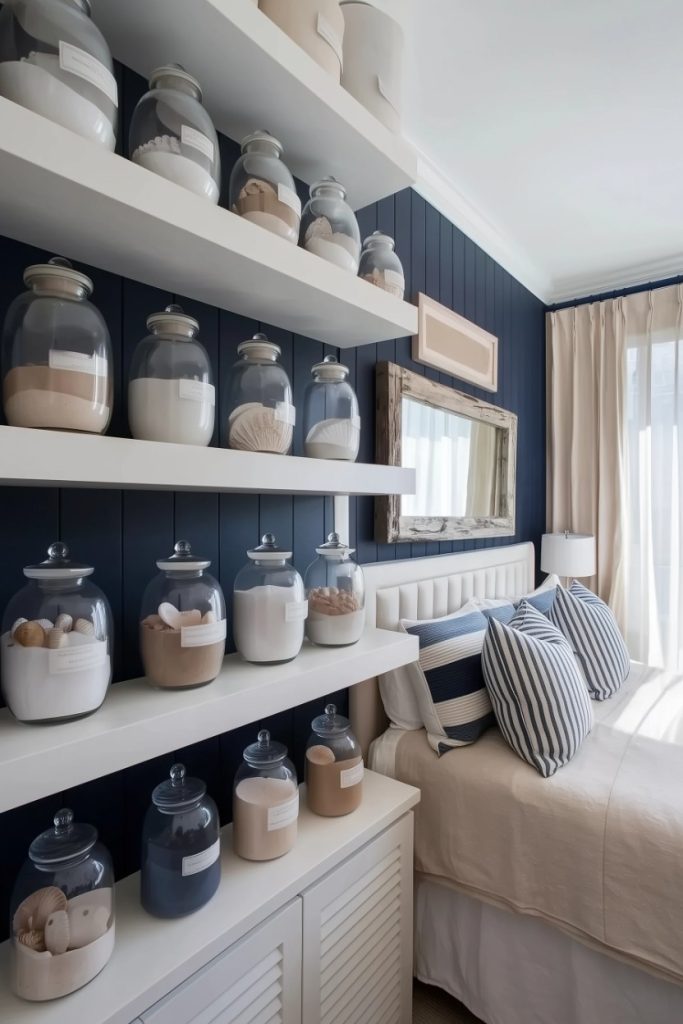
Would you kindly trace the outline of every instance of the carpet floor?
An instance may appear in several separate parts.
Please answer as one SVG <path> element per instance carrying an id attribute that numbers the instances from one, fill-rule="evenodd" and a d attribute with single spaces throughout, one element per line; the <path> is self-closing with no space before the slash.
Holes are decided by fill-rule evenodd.
<path id="1" fill-rule="evenodd" d="M 413 1024 L 482 1024 L 464 1006 L 437 987 L 426 985 L 415 980 L 414 987 L 413 1014 Z"/>

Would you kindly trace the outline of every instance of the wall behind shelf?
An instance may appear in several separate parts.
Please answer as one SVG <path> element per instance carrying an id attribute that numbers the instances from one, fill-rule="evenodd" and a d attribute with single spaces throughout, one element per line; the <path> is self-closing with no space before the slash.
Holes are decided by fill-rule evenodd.
<path id="1" fill-rule="evenodd" d="M 331 498 L 2 488 L 0 492 L 0 528 L 4 541 L 0 570 L 0 614 L 22 581 L 21 567 L 42 557 L 48 544 L 59 537 L 71 545 L 76 558 L 96 565 L 96 581 L 109 597 L 115 619 L 115 680 L 142 673 L 137 650 L 137 622 L 142 591 L 155 570 L 155 559 L 171 550 L 175 538 L 184 537 L 211 560 L 230 603 L 234 575 L 246 560 L 244 552 L 268 529 L 282 542 L 293 547 L 295 563 L 302 573 L 313 556 L 313 548 L 333 526 Z M 364 235 L 378 228 L 394 236 L 405 267 L 408 296 L 423 291 L 499 336 L 499 392 L 493 396 L 412 362 L 410 338 L 345 351 L 342 355 L 358 394 L 363 425 L 360 461 L 374 461 L 374 366 L 380 360 L 391 360 L 518 413 L 517 536 L 490 541 L 379 545 L 373 540 L 373 499 L 351 499 L 351 541 L 361 562 L 429 555 L 524 540 L 538 542 L 545 527 L 545 344 L 543 304 L 414 192 L 407 190 L 362 211 L 359 218 Z M 257 726 L 250 726 L 46 799 L 0 816 L 0 938 L 5 938 L 9 891 L 32 837 L 49 825 L 54 811 L 63 804 L 73 807 L 78 818 L 94 822 L 113 855 L 118 878 L 138 869 L 141 823 L 153 786 L 163 778 L 174 759 L 184 759 L 190 772 L 206 779 L 225 822 L 230 820 L 230 786 L 243 746 L 252 739 Z M 225 401 L 224 381 L 236 356 L 236 345 L 262 327 L 281 346 L 299 410 L 312 365 L 333 348 L 96 270 L 90 270 L 95 284 L 94 300 L 108 322 L 112 337 L 116 375 L 115 410 L 110 433 L 127 436 L 124 384 L 133 350 L 145 331 L 145 316 L 176 300 L 201 322 L 201 339 L 209 351 L 219 387 L 219 404 Z M 23 268 L 50 255 L 0 237 L 0 318 L 21 289 Z M 285 713 L 266 724 L 295 752 L 298 770 L 315 704 Z M 145 85 L 139 77 L 118 68 L 124 126 Z M 238 146 L 222 138 L 224 193 Z M 301 453 L 301 420 L 295 432 L 295 453 Z M 346 694 L 337 694 L 337 703 L 346 708 Z"/>

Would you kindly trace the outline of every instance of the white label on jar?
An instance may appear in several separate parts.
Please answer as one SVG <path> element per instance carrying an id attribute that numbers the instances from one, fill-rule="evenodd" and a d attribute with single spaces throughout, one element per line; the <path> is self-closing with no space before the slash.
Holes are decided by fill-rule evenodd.
<path id="1" fill-rule="evenodd" d="M 401 290 L 405 290 L 405 280 L 403 275 L 399 272 L 388 269 L 384 270 L 384 278 L 386 284 Z"/>
<path id="2" fill-rule="evenodd" d="M 297 193 L 288 186 L 283 184 L 279 183 L 277 187 L 278 200 L 293 210 L 299 218 L 301 215 L 301 201 Z"/>
<path id="3" fill-rule="evenodd" d="M 215 153 L 215 147 L 213 142 L 201 132 L 187 125 L 181 125 L 181 143 L 191 147 L 199 151 L 211 162 L 213 162 Z"/>
<path id="4" fill-rule="evenodd" d="M 180 631 L 181 635 L 181 647 L 187 648 L 192 647 L 199 647 L 221 642 L 226 640 L 226 620 L 220 620 L 220 621 L 192 626 L 183 626 Z"/>
<path id="5" fill-rule="evenodd" d="M 290 602 L 285 605 L 285 622 L 291 622 L 305 620 L 308 615 L 308 601 L 301 602 Z"/>
<path id="6" fill-rule="evenodd" d="M 213 408 L 215 405 L 215 388 L 213 385 L 200 381 L 188 379 L 179 379 L 179 398 L 196 401 L 210 404 Z"/>
<path id="7" fill-rule="evenodd" d="M 269 832 L 279 830 L 288 826 L 295 822 L 298 818 L 299 806 L 299 796 L 298 789 L 296 795 L 286 802 L 272 807 L 268 808 L 267 821 L 267 829 Z"/>
<path id="8" fill-rule="evenodd" d="M 396 113 L 399 113 L 400 107 L 398 99 L 391 89 L 387 85 L 385 81 L 378 74 L 377 79 L 377 87 L 380 94 L 390 105 Z"/>
<path id="9" fill-rule="evenodd" d="M 107 644 L 101 641 L 49 651 L 49 674 L 54 675 L 60 675 L 90 670 L 102 665 L 107 655 Z"/>
<path id="10" fill-rule="evenodd" d="M 296 421 L 296 410 L 294 406 L 286 402 L 277 402 L 274 415 L 276 420 L 290 425 L 294 426 Z"/>
<path id="11" fill-rule="evenodd" d="M 360 763 L 353 767 L 340 772 L 340 787 L 343 789 L 349 788 L 362 782 L 364 775 L 364 764 L 362 759 Z"/>
<path id="12" fill-rule="evenodd" d="M 106 377 L 108 373 L 107 360 L 97 354 L 89 355 L 85 353 L 55 349 L 49 351 L 48 363 L 51 369 L 72 371 L 90 374 L 95 376 Z"/>
<path id="13" fill-rule="evenodd" d="M 326 19 L 322 13 L 319 12 L 317 22 L 317 34 L 328 43 L 335 53 L 343 66 L 343 56 L 342 39 L 330 22 Z"/>
<path id="14" fill-rule="evenodd" d="M 118 92 L 116 80 L 108 68 L 90 54 L 68 42 L 61 40 L 59 44 L 59 63 L 60 69 L 71 73 L 83 79 L 103 92 L 115 107 L 118 107 Z"/>
<path id="15" fill-rule="evenodd" d="M 193 875 L 205 870 L 215 863 L 220 855 L 220 839 L 219 839 L 207 849 L 200 853 L 183 857 L 182 862 L 182 877 Z"/>

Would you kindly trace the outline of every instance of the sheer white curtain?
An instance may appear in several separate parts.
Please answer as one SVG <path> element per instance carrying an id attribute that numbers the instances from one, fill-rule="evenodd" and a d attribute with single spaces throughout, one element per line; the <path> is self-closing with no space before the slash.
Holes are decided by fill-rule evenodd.
<path id="1" fill-rule="evenodd" d="M 463 516 L 467 514 L 467 497 L 471 441 L 472 421 L 409 399 L 402 399 L 402 466 L 416 469 L 417 486 L 415 495 L 403 496 L 401 504 L 401 514 L 408 516 L 424 516 L 428 517 Z"/>

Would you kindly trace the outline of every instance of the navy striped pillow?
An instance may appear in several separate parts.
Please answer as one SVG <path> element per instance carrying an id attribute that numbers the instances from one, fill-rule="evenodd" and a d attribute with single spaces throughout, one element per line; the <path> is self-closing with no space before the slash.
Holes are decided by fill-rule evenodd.
<path id="1" fill-rule="evenodd" d="M 495 722 L 481 667 L 481 652 L 486 631 L 487 621 L 479 610 L 468 607 L 442 619 L 402 625 L 406 632 L 419 638 L 420 650 L 416 682 L 418 701 L 430 744 L 440 755 L 452 748 L 473 743 Z"/>
<path id="2" fill-rule="evenodd" d="M 500 730 L 512 749 L 547 779 L 575 755 L 592 726 L 593 718 L 591 703 L 570 646 L 560 631 L 526 601 L 522 601 L 510 625 L 490 619 L 482 654 L 483 673 Z"/>
<path id="3" fill-rule="evenodd" d="M 581 584 L 574 580 L 568 591 L 560 587 L 550 611 L 550 620 L 567 638 L 580 662 L 591 697 L 596 700 L 605 700 L 617 692 L 630 672 L 630 657 L 613 613 L 606 603 Z"/>

